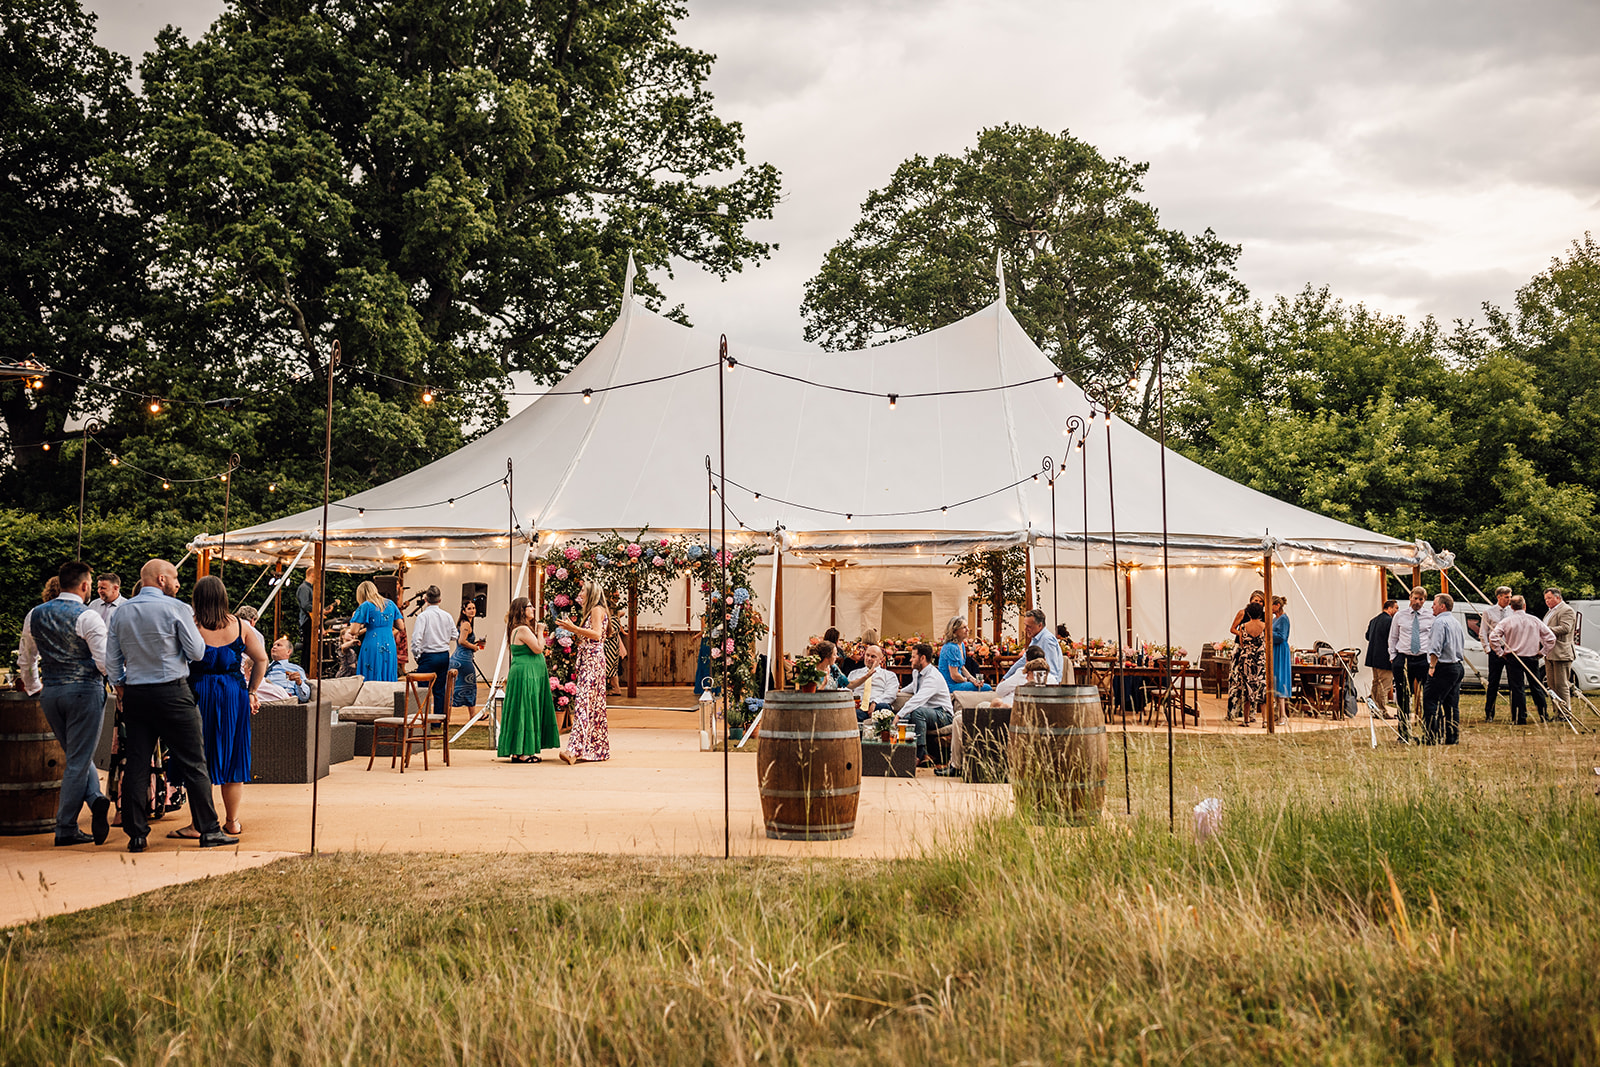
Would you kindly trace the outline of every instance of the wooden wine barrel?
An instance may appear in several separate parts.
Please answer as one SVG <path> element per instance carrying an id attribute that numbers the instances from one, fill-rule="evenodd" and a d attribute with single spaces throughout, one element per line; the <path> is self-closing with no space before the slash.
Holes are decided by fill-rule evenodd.
<path id="1" fill-rule="evenodd" d="M 0 835 L 15 836 L 53 832 L 66 761 L 65 752 L 41 710 L 38 699 L 19 691 L 2 691 L 0 695 Z"/>
<path id="2" fill-rule="evenodd" d="M 806 693 L 774 690 L 767 693 L 758 735 L 757 772 L 767 837 L 790 840 L 832 840 L 850 837 L 854 831 L 860 791 L 862 750 L 852 693 L 845 691 Z"/>
<path id="3" fill-rule="evenodd" d="M 1104 805 L 1109 754 L 1104 719 L 1096 686 L 1049 686 L 1023 685 L 1016 690 L 1010 726 L 1011 781 L 1018 812 L 1036 821 L 1084 824 L 1097 821 Z"/>

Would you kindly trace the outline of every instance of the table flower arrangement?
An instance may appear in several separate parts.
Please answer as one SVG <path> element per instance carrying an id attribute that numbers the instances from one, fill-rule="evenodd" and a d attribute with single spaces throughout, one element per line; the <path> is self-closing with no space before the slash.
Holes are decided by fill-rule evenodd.
<path id="1" fill-rule="evenodd" d="M 820 658 L 814 655 L 802 655 L 794 658 L 791 677 L 794 684 L 801 692 L 814 692 L 823 681 L 825 676 L 820 667 Z"/>
<path id="2" fill-rule="evenodd" d="M 886 743 L 893 743 L 897 736 L 897 717 L 895 712 L 887 707 L 874 710 L 869 720 L 873 732 L 877 733 L 880 740 Z"/>

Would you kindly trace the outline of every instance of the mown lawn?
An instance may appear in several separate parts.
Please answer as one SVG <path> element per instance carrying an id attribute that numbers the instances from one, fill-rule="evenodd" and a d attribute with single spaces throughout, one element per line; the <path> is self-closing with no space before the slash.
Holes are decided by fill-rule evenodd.
<path id="1" fill-rule="evenodd" d="M 1267 738 L 1178 738 L 1178 833 L 1167 832 L 1165 738 L 1146 735 L 1129 744 L 1135 815 L 1111 814 L 1094 830 L 1044 829 L 997 818 L 924 859 L 883 862 L 501 855 L 332 855 L 289 861 L 7 931 L 0 1002 L 0 1061 L 8 1063 L 999 1063 L 1579 1063 L 1600 1061 L 1600 829 L 1594 785 L 1600 740 L 1551 727 L 1483 726 L 1479 698 L 1459 749 L 1370 748 L 1364 731 Z M 1205 795 L 1225 802 L 1221 836 L 1197 844 L 1189 811 Z M 1114 810 L 1122 808 L 1120 737 L 1113 738 Z"/>

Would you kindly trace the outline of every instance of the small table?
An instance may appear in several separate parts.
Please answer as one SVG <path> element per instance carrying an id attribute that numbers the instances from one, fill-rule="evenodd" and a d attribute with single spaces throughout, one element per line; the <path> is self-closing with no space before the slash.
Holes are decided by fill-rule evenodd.
<path id="1" fill-rule="evenodd" d="M 912 740 L 887 744 L 876 740 L 862 740 L 862 775 L 869 777 L 897 777 L 914 778 L 917 770 L 916 745 Z"/>
<path id="2" fill-rule="evenodd" d="M 1181 661 L 1170 669 L 1172 685 L 1164 700 L 1156 702 L 1170 713 L 1175 701 L 1177 713 L 1176 719 L 1180 727 L 1185 726 L 1187 717 L 1194 716 L 1197 728 L 1201 722 L 1198 705 L 1199 681 L 1205 673 Z M 1119 688 L 1116 682 L 1125 679 L 1143 684 L 1148 689 L 1152 683 L 1166 682 L 1169 669 L 1163 665 L 1153 666 L 1118 666 L 1111 669 L 1113 694 Z"/>
<path id="3" fill-rule="evenodd" d="M 1334 718 L 1342 718 L 1344 714 L 1344 690 L 1341 681 L 1347 669 L 1341 664 L 1293 664 L 1292 668 L 1293 692 L 1297 701 L 1311 714 L 1319 714 L 1326 711 Z M 1325 688 L 1327 693 L 1320 692 Z"/>

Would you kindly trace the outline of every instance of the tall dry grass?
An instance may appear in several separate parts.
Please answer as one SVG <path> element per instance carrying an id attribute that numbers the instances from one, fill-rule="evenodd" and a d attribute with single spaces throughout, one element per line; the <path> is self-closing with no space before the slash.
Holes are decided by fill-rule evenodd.
<path id="1" fill-rule="evenodd" d="M 1181 811 L 1203 794 L 1225 800 L 1222 833 L 1202 846 L 1186 822 L 1167 832 L 1165 738 L 1146 735 L 1129 744 L 1137 811 L 1089 829 L 1042 829 L 1005 818 L 988 820 L 921 859 L 882 862 L 333 854 L 199 883 L 8 932 L 0 989 L 0 1060 L 9 1063 L 880 1063 L 1595 1062 L 1600 1059 L 1600 827 L 1587 768 L 1598 762 L 1595 740 L 1555 732 L 1479 726 L 1459 750 L 1372 749 L 1352 734 L 1257 739 L 1180 738 Z"/>

